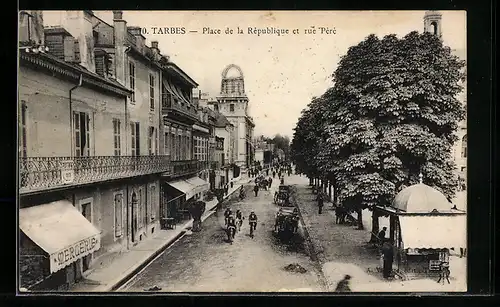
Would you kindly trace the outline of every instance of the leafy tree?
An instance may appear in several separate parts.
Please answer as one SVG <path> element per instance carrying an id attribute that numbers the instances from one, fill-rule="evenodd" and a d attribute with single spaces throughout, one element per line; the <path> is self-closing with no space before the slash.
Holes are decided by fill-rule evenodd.
<path id="1" fill-rule="evenodd" d="M 334 177 L 339 189 L 339 200 L 350 209 L 358 212 L 358 220 L 362 229 L 361 210 L 379 204 L 388 204 L 402 187 L 417 183 L 419 172 L 423 174 L 425 183 L 441 191 L 451 200 L 456 191 L 458 178 L 453 174 L 455 168 L 451 155 L 451 149 L 456 139 L 455 132 L 459 123 L 465 116 L 464 109 L 456 97 L 462 89 L 459 82 L 463 76 L 464 63 L 451 54 L 450 48 L 444 46 L 436 36 L 428 33 L 411 32 L 401 39 L 391 34 L 381 39 L 372 34 L 359 44 L 350 48 L 339 64 L 333 75 L 334 85 L 321 97 L 312 102 L 307 110 L 303 112 L 297 124 L 292 145 L 293 157 L 297 164 L 307 170 L 306 175 Z"/>

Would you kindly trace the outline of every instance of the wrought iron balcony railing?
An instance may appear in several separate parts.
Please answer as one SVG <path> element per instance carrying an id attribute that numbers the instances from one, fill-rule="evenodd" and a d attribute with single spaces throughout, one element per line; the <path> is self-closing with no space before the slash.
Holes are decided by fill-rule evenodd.
<path id="1" fill-rule="evenodd" d="M 197 112 L 194 107 L 184 102 L 178 102 L 174 101 L 172 97 L 168 94 L 163 94 L 162 97 L 162 114 L 166 115 L 173 110 L 178 112 L 194 120 L 198 120 L 198 116 Z"/>
<path id="2" fill-rule="evenodd" d="M 90 157 L 33 157 L 21 158 L 19 167 L 20 175 L 20 180 L 19 193 L 23 194 L 52 189 L 79 185 L 124 178 L 157 173 L 170 173 L 172 170 L 169 156 L 92 156 Z"/>
<path id="3" fill-rule="evenodd" d="M 195 173 L 201 170 L 202 168 L 202 162 L 204 161 L 192 160 L 180 160 L 176 161 L 172 161 L 171 163 L 172 165 L 172 169 L 171 176 L 175 177 L 187 175 Z"/>

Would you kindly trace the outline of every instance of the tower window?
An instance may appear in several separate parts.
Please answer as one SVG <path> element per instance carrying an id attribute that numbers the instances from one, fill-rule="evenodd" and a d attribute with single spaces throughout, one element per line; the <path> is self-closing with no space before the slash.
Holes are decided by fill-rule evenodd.
<path id="1" fill-rule="evenodd" d="M 462 158 L 467 158 L 467 135 L 465 135 L 462 139 L 462 143 L 461 154 Z"/>
<path id="2" fill-rule="evenodd" d="M 431 25 L 431 32 L 435 35 L 439 34 L 438 33 L 438 26 L 436 22 L 432 22 Z"/>
<path id="3" fill-rule="evenodd" d="M 234 112 L 235 109 L 234 106 L 235 108 L 234 104 L 230 104 L 229 108 L 230 106 L 230 112 Z"/>

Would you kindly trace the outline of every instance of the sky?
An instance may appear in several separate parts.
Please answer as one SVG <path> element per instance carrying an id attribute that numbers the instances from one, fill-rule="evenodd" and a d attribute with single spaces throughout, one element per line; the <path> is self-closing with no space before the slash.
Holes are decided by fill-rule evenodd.
<path id="1" fill-rule="evenodd" d="M 244 76 L 246 93 L 249 99 L 249 115 L 253 117 L 256 124 L 255 135 L 273 136 L 277 134 L 293 136 L 293 130 L 301 112 L 314 96 L 319 96 L 332 86 L 331 77 L 342 55 L 346 54 L 349 47 L 357 44 L 372 33 L 380 37 L 393 33 L 401 37 L 412 31 L 423 32 L 423 18 L 425 11 L 223 11 L 123 11 L 123 17 L 127 22 L 127 26 L 138 26 L 146 29 L 150 33 L 145 35 L 147 45 L 156 40 L 162 53 L 179 66 L 199 84 L 199 89 L 214 98 L 220 91 L 222 72 L 227 65 L 232 64 L 238 65 L 242 69 Z M 466 50 L 466 11 L 442 11 L 442 27 L 444 43 L 452 48 Z M 290 33 L 280 36 L 273 34 L 257 35 L 248 33 L 249 27 L 282 29 L 288 29 Z M 186 27 L 186 34 L 153 34 L 154 27 Z M 53 25 L 60 24 L 61 13 L 54 12 L 44 12 L 44 25 Z M 111 11 L 94 11 L 94 14 L 112 25 L 113 15 Z M 203 34 L 203 28 L 220 29 L 222 34 Z M 335 29 L 335 32 L 321 33 L 319 27 Z M 305 34 L 305 29 L 310 29 L 313 25 L 316 30 L 316 34 Z M 234 30 L 233 34 L 225 34 L 226 27 Z M 243 30 L 244 34 L 237 34 L 237 27 Z M 300 34 L 293 34 L 293 29 L 298 29 Z"/>

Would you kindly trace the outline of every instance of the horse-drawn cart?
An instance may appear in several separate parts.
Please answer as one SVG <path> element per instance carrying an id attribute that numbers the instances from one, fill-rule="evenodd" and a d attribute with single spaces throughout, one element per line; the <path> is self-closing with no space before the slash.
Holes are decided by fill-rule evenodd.
<path id="1" fill-rule="evenodd" d="M 279 188 L 274 197 L 274 203 L 280 206 L 284 206 L 289 207 L 287 206 L 292 206 L 290 203 L 290 187 L 287 185 L 280 185 Z"/>
<path id="2" fill-rule="evenodd" d="M 294 208 L 280 208 L 276 216 L 275 223 L 275 233 L 278 235 L 282 235 L 293 236 L 293 234 L 297 232 L 298 228 L 299 218 L 298 211 Z"/>

